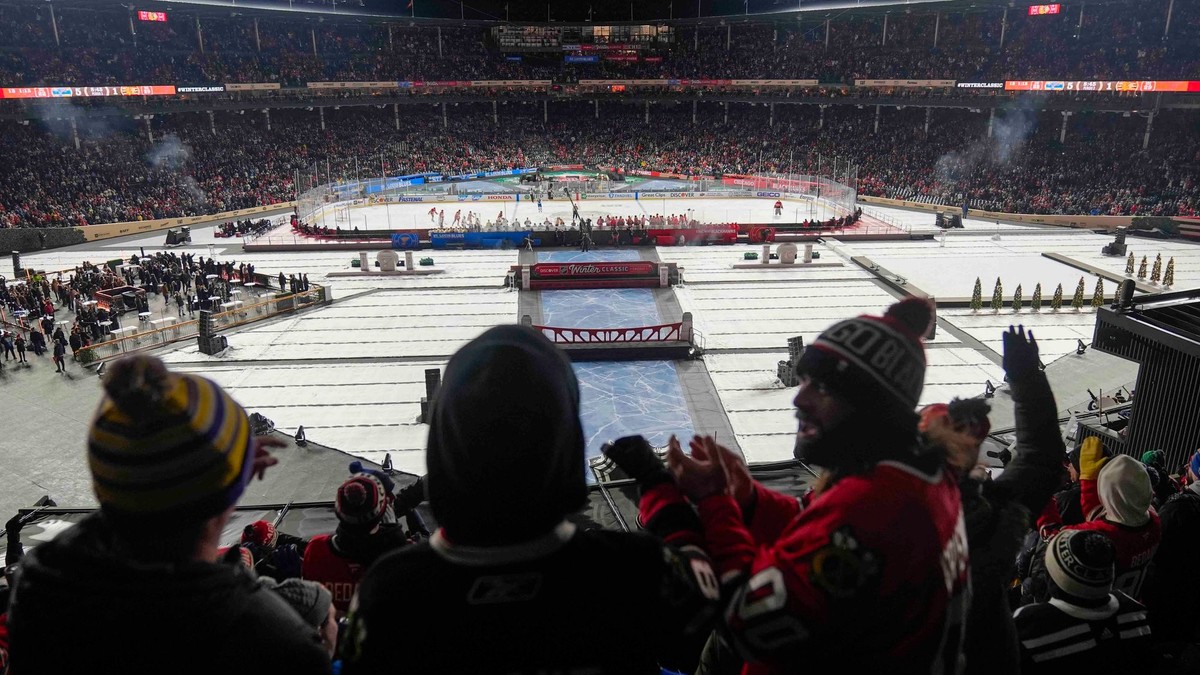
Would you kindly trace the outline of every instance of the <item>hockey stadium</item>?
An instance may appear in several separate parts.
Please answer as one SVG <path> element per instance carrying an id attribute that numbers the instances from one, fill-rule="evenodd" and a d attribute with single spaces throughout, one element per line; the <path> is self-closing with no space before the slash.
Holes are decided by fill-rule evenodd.
<path id="1" fill-rule="evenodd" d="M 290 671 L 375 672 L 402 661 L 391 634 L 417 637 L 416 672 L 785 673 L 805 665 L 948 672 L 1072 671 L 1190 673 L 1200 634 L 1173 594 L 1188 577 L 1182 545 L 1200 477 L 1200 95 L 1200 7 L 1177 0 L 1016 5 L 995 2 L 851 3 L 764 0 L 624 3 L 283 0 L 36 4 L 16 0 L 0 7 L 12 44 L 0 47 L 0 275 L 0 406 L 9 425 L 0 444 L 0 494 L 8 558 L 0 625 L 0 673 L 75 671 L 79 656 L 48 650 L 49 608 L 70 610 L 62 631 L 127 614 L 173 653 L 193 648 L 154 593 L 160 583 L 205 615 L 227 605 L 187 594 L 201 570 L 233 588 L 253 575 L 280 598 L 230 601 Z M 413 602 L 462 620 L 456 641 L 438 621 L 407 624 L 382 604 L 399 577 L 418 587 Z M 215 626 L 195 633 L 231 649 L 198 655 L 196 668 L 224 662 L 242 643 Z M 579 574 L 604 565 L 630 571 L 629 586 Z M 167 666 L 149 655 L 111 661 L 127 671 Z"/>

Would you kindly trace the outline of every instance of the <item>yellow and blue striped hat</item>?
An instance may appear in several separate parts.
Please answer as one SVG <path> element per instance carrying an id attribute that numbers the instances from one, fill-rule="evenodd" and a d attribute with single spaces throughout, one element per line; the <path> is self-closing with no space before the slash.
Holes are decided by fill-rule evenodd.
<path id="1" fill-rule="evenodd" d="M 210 518 L 236 503 L 248 482 L 253 464 L 253 435 L 246 411 L 213 381 L 193 375 L 169 372 L 160 360 L 139 354 L 113 363 L 104 378 L 105 395 L 99 406 L 88 435 L 88 456 L 96 497 L 107 515 L 139 521 L 176 521 L 193 522 Z"/>

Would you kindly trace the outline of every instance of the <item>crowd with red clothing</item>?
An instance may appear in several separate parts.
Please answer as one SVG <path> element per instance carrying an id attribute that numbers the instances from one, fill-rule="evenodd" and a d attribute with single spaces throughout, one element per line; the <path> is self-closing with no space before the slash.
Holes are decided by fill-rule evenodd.
<path id="1" fill-rule="evenodd" d="M 290 672 L 390 673 L 398 638 L 419 646 L 403 655 L 411 672 L 522 672 L 587 668 L 590 672 L 785 673 L 807 666 L 920 673 L 1185 672 L 1200 643 L 1191 573 L 1200 521 L 1200 450 L 1175 482 L 1160 453 L 1110 457 L 1094 436 L 1068 454 L 1033 332 L 1014 326 L 1003 334 L 1003 362 L 1015 415 L 1015 441 L 995 479 L 979 455 L 991 428 L 986 399 L 955 400 L 918 409 L 927 364 L 923 340 L 934 320 L 931 302 L 910 297 L 882 313 L 841 320 L 820 334 L 791 364 L 800 384 L 794 396 L 797 459 L 822 470 L 811 489 L 798 499 L 759 484 L 740 456 L 708 436 L 669 441 L 664 460 L 640 435 L 620 438 L 602 449 L 618 473 L 637 484 L 640 533 L 580 528 L 574 515 L 587 503 L 579 386 L 567 356 L 535 330 L 515 325 L 492 327 L 451 358 L 429 413 L 428 475 L 400 487 L 393 474 L 355 463 L 334 496 L 336 531 L 304 541 L 263 520 L 246 526 L 239 545 L 223 551 L 215 543 L 247 481 L 278 461 L 268 451 L 279 440 L 252 436 L 245 411 L 214 384 L 141 355 L 113 364 L 88 442 L 100 512 L 25 555 L 19 539 L 26 515 L 7 523 L 10 605 L 0 628 L 0 668 L 11 658 L 13 672 L 66 672 L 128 625 L 92 621 L 75 636 L 77 650 L 52 650 L 45 637 L 52 615 L 62 630 L 103 612 L 124 611 L 167 652 L 131 651 L 118 658 L 128 666 L 150 667 L 204 638 L 221 647 L 187 652 L 195 669 L 219 662 L 244 642 L 229 630 L 271 616 L 269 631 L 256 633 L 255 663 L 288 662 Z M 166 439 L 195 460 L 162 465 L 145 453 L 146 438 Z M 179 532 L 169 540 L 141 534 L 151 522 L 168 516 Z M 145 493 L 145 479 L 183 481 L 181 490 Z M 204 458 L 230 470 L 191 475 Z M 162 614 L 167 595 L 192 609 Z M 226 614 L 220 623 L 195 620 L 218 607 Z M 193 589 L 216 587 L 223 593 L 196 596 Z"/>
<path id="2" fill-rule="evenodd" d="M 731 27 L 676 25 L 670 35 L 649 44 L 635 60 L 600 59 L 596 64 L 564 65 L 561 51 L 542 54 L 528 51 L 512 62 L 485 28 L 447 25 L 427 26 L 405 21 L 346 19 L 326 14 L 318 25 L 289 15 L 233 16 L 175 10 L 167 22 L 133 22 L 125 8 L 13 6 L 0 11 L 0 29 L 15 38 L 0 55 L 0 72 L 11 85 L 90 86 L 138 83 L 275 82 L 290 87 L 312 81 L 374 81 L 555 79 L 566 83 L 581 78 L 783 78 L 814 79 L 831 83 L 852 83 L 857 79 L 943 79 L 977 81 L 1013 79 L 1108 80 L 1185 79 L 1196 71 L 1200 17 L 1190 5 L 1166 12 L 1131 13 L 1120 3 L 1054 16 L 1030 16 L 993 9 L 892 14 L 886 21 L 878 14 L 847 11 L 831 19 L 754 17 Z"/>
<path id="3" fill-rule="evenodd" d="M 327 113 L 324 131 L 314 112 L 274 111 L 270 131 L 259 117 L 218 116 L 218 134 L 212 135 L 205 116 L 181 114 L 163 117 L 153 144 L 135 130 L 96 129 L 77 152 L 59 122 L 40 130 L 36 125 L 5 127 L 0 140 L 13 160 L 0 165 L 0 224 L 7 227 L 51 227 L 190 215 L 274 203 L 294 197 L 297 171 L 306 185 L 370 178 L 381 170 L 391 175 L 425 172 L 450 174 L 576 162 L 583 158 L 625 171 L 658 170 L 694 176 L 768 173 L 825 174 L 850 183 L 845 166 L 856 165 L 859 194 L 1018 213 L 1193 215 L 1200 211 L 1200 138 L 1187 132 L 1194 116 L 1184 112 L 1160 113 L 1148 150 L 1138 153 L 1145 126 L 1138 121 L 1098 114 L 1073 116 L 1065 143 L 1058 143 L 1058 115 L 1012 112 L 1012 124 L 1026 130 L 1022 137 L 987 138 L 987 116 L 954 111 L 936 112 L 927 135 L 921 110 L 891 111 L 874 132 L 873 112 L 831 107 L 820 121 L 816 111 L 801 107 L 781 108 L 773 128 L 754 110 L 725 125 L 718 108 L 704 108 L 693 127 L 689 112 L 668 108 L 653 113 L 647 125 L 636 113 L 609 111 L 596 121 L 584 114 L 591 106 L 564 102 L 551 108 L 549 123 L 519 106 L 495 125 L 488 106 L 463 104 L 444 129 L 439 114 L 416 111 L 397 132 L 389 114 L 368 107 Z M 176 167 L 155 167 L 144 160 L 169 136 L 187 149 L 186 160 Z"/>

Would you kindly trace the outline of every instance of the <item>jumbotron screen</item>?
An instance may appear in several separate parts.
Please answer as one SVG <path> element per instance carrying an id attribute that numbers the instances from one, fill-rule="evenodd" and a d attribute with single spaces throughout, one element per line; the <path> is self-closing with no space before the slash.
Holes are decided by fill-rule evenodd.
<path id="1" fill-rule="evenodd" d="M 1032 16 L 1054 14 L 1059 14 L 1061 10 L 1061 5 L 1056 3 L 1057 4 L 1047 4 L 1033 5 L 1028 8 L 1028 15 Z"/>

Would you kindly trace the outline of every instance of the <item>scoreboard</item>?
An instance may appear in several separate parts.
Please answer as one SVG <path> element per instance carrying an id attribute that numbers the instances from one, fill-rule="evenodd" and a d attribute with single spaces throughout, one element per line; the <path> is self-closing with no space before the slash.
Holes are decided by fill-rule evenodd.
<path id="1" fill-rule="evenodd" d="M 1033 5 L 1028 8 L 1028 15 L 1033 16 L 1053 14 L 1059 14 L 1061 10 L 1061 5 L 1057 3 L 1053 4 L 1049 4 Z"/>
<path id="2" fill-rule="evenodd" d="M 1010 91 L 1078 92 L 1200 92 L 1200 81 L 1164 81 L 1154 80 L 1132 81 L 1043 81 L 1009 80 L 1004 82 L 1004 89 Z"/>
<path id="3" fill-rule="evenodd" d="M 153 22 L 167 22 L 167 16 L 166 12 L 159 12 L 140 10 L 137 13 L 139 20 Z"/>

